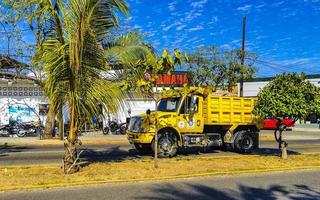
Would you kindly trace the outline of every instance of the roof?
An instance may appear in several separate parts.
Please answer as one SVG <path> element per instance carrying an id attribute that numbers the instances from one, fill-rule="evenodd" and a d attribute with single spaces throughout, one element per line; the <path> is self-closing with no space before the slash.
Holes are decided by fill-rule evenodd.
<path id="1" fill-rule="evenodd" d="M 271 80 L 275 78 L 276 77 L 256 77 L 258 78 L 254 78 L 249 80 L 243 81 L 246 82 L 266 82 Z M 310 75 L 305 75 L 307 79 L 313 79 L 320 78 L 320 74 L 308 74 Z"/>
<path id="2" fill-rule="evenodd" d="M 4 80 L 20 79 L 33 81 L 34 83 L 41 84 L 39 80 L 34 77 L 29 75 L 26 71 L 30 71 L 30 66 L 27 64 L 14 59 L 7 56 L 1 55 L 0 56 L 0 77 L 3 81 Z"/>

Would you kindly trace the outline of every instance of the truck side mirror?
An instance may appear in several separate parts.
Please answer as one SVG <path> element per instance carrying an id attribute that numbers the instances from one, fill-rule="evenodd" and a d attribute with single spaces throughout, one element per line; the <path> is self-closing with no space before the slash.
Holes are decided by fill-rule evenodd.
<path id="1" fill-rule="evenodd" d="M 151 114 L 151 110 L 149 108 L 146 112 L 147 115 L 150 115 Z"/>
<path id="2" fill-rule="evenodd" d="M 197 105 L 198 101 L 198 97 L 194 95 L 195 96 L 191 96 L 191 100 L 190 104 L 189 113 L 196 113 L 198 110 Z"/>

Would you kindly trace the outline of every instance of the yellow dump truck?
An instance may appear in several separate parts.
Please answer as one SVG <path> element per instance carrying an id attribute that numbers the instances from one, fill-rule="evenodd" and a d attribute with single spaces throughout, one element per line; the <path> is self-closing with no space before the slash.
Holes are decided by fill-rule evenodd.
<path id="1" fill-rule="evenodd" d="M 254 98 L 247 98 L 232 96 L 223 96 L 212 93 L 212 90 L 203 88 L 190 88 L 188 89 L 181 89 L 166 91 L 163 92 L 157 107 L 158 109 L 157 116 L 158 114 L 158 151 L 160 157 L 171 157 L 176 155 L 178 147 L 202 146 L 205 147 L 225 147 L 240 153 L 248 153 L 257 148 L 259 144 L 259 129 L 262 123 L 260 119 L 253 114 Z M 154 148 L 155 124 L 155 112 L 146 111 L 147 113 L 132 117 L 129 123 L 127 133 L 127 137 L 130 143 L 134 145 L 137 150 L 141 152 Z"/>

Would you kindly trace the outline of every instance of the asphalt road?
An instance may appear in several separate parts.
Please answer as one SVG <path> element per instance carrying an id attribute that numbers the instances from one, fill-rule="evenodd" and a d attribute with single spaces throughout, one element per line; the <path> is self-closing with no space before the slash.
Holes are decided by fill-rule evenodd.
<path id="1" fill-rule="evenodd" d="M 75 199 L 78 200 L 96 200 L 101 199 L 106 200 L 110 199 L 115 200 L 123 200 L 130 199 L 143 200 L 147 199 L 162 200 L 176 200 L 197 199 L 205 200 L 209 199 L 220 200 L 247 200 L 251 199 L 266 200 L 284 199 L 289 200 L 320 200 L 320 171 L 302 171 L 298 172 L 288 172 L 251 175 L 211 177 L 194 178 L 166 181 L 152 181 L 133 183 L 111 184 L 84 186 L 44 190 L 18 191 L 0 192 L 0 200 L 43 200 L 52 200 L 50 199 L 69 200 Z"/>
<path id="2" fill-rule="evenodd" d="M 62 145 L 38 146 L 25 146 L 21 145 L 17 146 L 12 146 L 0 146 L 0 165 L 15 165 L 38 164 L 56 164 L 61 162 L 64 150 Z M 94 162 L 117 161 L 132 159 L 142 159 L 149 158 L 153 155 L 138 155 L 134 148 L 129 144 L 123 144 L 115 145 L 117 144 L 101 145 L 84 145 L 79 149 L 84 151 L 81 155 L 82 160 L 85 160 L 89 162 Z M 312 140 L 297 140 L 289 141 L 289 154 L 314 153 L 320 153 L 320 139 L 314 139 Z M 225 152 L 218 149 L 206 153 L 202 153 L 201 148 L 190 148 L 192 149 L 180 150 L 178 157 L 193 156 L 212 156 L 233 155 L 233 152 Z M 255 154 L 266 155 L 278 154 L 279 152 L 276 141 L 271 141 L 269 142 L 260 142 L 260 149 L 253 153 Z"/>

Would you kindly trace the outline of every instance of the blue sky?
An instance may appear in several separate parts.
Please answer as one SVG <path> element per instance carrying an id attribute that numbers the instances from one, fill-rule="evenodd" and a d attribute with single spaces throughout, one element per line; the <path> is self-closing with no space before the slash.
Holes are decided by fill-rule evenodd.
<path id="1" fill-rule="evenodd" d="M 172 49 L 176 47 L 184 51 L 191 52 L 201 45 L 214 45 L 226 49 L 240 48 L 241 44 L 242 24 L 242 17 L 247 15 L 247 23 L 246 46 L 247 50 L 254 52 L 259 56 L 256 65 L 259 69 L 257 76 L 260 77 L 271 76 L 277 73 L 288 71 L 304 72 L 308 74 L 320 73 L 320 0 L 254 0 L 164 0 L 160 1 L 152 0 L 128 0 L 131 11 L 130 16 L 122 22 L 123 27 L 141 30 L 149 35 L 147 41 L 153 43 L 159 51 L 165 48 Z"/>
<path id="2" fill-rule="evenodd" d="M 202 0 L 127 0 L 130 8 L 130 15 L 126 18 L 121 18 L 121 27 L 126 30 L 133 29 L 140 30 L 144 33 L 148 33 L 147 41 L 153 44 L 160 53 L 165 48 L 172 50 L 176 47 L 183 51 L 190 52 L 194 51 L 198 46 L 205 45 L 214 45 L 226 50 L 231 49 L 239 49 L 241 45 L 242 23 L 242 17 L 247 15 L 246 49 L 257 54 L 258 58 L 256 65 L 258 68 L 257 77 L 261 77 L 272 76 L 278 73 L 285 72 L 304 72 L 308 74 L 320 73 L 320 0 Z M 6 53 L 7 40 L 1 27 L 2 34 L 0 38 L 1 53 Z M 30 33 L 25 32 L 25 35 L 23 39 L 33 43 Z"/>

